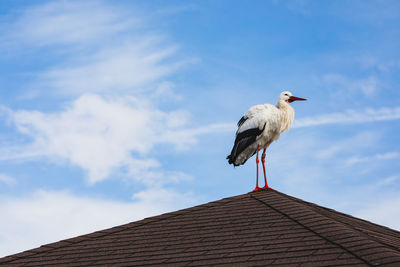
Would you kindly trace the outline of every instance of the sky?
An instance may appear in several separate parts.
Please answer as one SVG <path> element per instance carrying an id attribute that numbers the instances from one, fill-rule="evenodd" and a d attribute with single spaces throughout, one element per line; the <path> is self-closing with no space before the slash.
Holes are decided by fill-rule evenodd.
<path id="1" fill-rule="evenodd" d="M 0 8 L 0 257 L 52 242 L 131 222 L 148 217 L 249 192 L 255 187 L 255 159 L 251 157 L 245 165 L 234 168 L 225 160 L 233 145 L 236 123 L 251 105 L 276 102 L 280 92 L 287 90 L 309 101 L 291 103 L 296 112 L 294 126 L 268 148 L 266 162 L 269 185 L 278 191 L 395 229 L 400 231 L 400 135 L 400 49 L 400 2 L 394 0 L 314 1 L 227 1 L 41 1 L 3 0 Z"/>

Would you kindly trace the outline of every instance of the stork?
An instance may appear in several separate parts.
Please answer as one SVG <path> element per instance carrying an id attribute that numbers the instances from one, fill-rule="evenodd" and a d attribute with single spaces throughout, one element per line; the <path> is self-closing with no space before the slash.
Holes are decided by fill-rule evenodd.
<path id="1" fill-rule="evenodd" d="M 279 138 L 281 133 L 289 130 L 294 118 L 294 109 L 289 105 L 294 101 L 307 99 L 293 96 L 291 92 L 285 91 L 280 94 L 276 105 L 268 104 L 264 104 L 252 106 L 237 123 L 238 128 L 236 132 L 236 138 L 230 155 L 227 156 L 229 164 L 233 164 L 235 166 L 243 165 L 249 158 L 256 154 L 257 175 L 257 180 L 255 190 L 270 188 L 267 183 L 265 164 L 266 149 L 271 143 Z M 259 169 L 259 149 L 263 149 L 261 158 L 264 174 L 265 186 L 261 188 L 258 183 Z"/>

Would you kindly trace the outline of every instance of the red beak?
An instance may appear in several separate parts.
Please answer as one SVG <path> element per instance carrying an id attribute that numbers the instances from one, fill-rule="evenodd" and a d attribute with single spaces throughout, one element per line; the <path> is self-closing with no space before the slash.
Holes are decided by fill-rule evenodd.
<path id="1" fill-rule="evenodd" d="M 289 102 L 290 103 L 294 101 L 299 100 L 304 101 L 308 99 L 306 99 L 294 96 L 290 96 L 288 100 Z"/>

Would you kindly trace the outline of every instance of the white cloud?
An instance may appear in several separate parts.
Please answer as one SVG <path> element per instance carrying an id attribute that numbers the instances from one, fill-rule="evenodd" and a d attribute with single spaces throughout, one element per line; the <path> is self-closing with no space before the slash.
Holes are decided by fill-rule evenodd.
<path id="1" fill-rule="evenodd" d="M 367 96 L 373 96 L 378 89 L 378 80 L 375 76 L 371 76 L 367 78 L 361 79 L 350 79 L 342 75 L 336 74 L 326 74 L 321 77 L 321 82 L 325 84 L 329 84 L 331 86 L 335 89 L 336 94 L 341 94 L 356 93 L 360 92 Z"/>
<path id="2" fill-rule="evenodd" d="M 40 5 L 28 8 L 19 13 L 18 20 L 10 25 L 4 25 L 5 31 L 3 38 L 14 44 L 28 44 L 35 47 L 54 45 L 59 45 L 78 46 L 80 47 L 98 42 L 104 42 L 106 38 L 111 38 L 128 30 L 140 26 L 143 19 L 139 17 L 137 13 L 128 12 L 114 5 L 107 5 L 101 1 L 92 1 L 88 2 L 76 1 L 54 1 Z"/>
<path id="3" fill-rule="evenodd" d="M 166 130 L 162 137 L 165 142 L 173 143 L 177 149 L 182 150 L 186 149 L 188 145 L 192 145 L 197 144 L 198 136 L 208 134 L 212 134 L 224 132 L 235 132 L 235 123 L 212 123 L 212 124 L 201 126 L 194 128 L 188 128 L 177 131 Z M 181 140 L 186 140 L 183 144 Z"/>
<path id="4" fill-rule="evenodd" d="M 13 185 L 17 182 L 16 181 L 13 177 L 0 173 L 0 182 L 4 183 L 8 185 Z"/>
<path id="5" fill-rule="evenodd" d="M 397 175 L 393 175 L 388 177 L 387 177 L 383 179 L 377 183 L 377 186 L 385 186 L 394 184 L 395 182 L 399 180 L 399 176 Z"/>
<path id="6" fill-rule="evenodd" d="M 150 95 L 151 99 L 154 101 L 162 101 L 160 102 L 167 101 L 179 101 L 183 99 L 183 96 L 181 95 L 176 94 L 173 90 L 174 86 L 174 84 L 170 82 L 164 82 L 160 83 L 154 93 Z"/>
<path id="7" fill-rule="evenodd" d="M 318 149 L 314 150 L 314 155 L 322 159 L 326 160 L 331 158 L 335 156 L 340 156 L 341 158 L 345 154 L 351 153 L 352 155 L 355 151 L 361 151 L 366 148 L 374 146 L 372 144 L 379 142 L 380 138 L 380 134 L 375 132 L 367 131 L 363 131 L 349 137 L 337 140 L 330 140 L 329 144 L 325 144 Z"/>
<path id="8" fill-rule="evenodd" d="M 14 111 L 8 110 L 9 119 L 14 123 L 19 132 L 32 138 L 33 142 L 21 147 L 11 155 L 8 149 L 1 151 L 2 159 L 11 159 L 27 157 L 38 157 L 43 156 L 52 160 L 56 158 L 65 160 L 88 171 L 90 184 L 107 178 L 112 171 L 123 167 L 128 168 L 129 173 L 139 176 L 167 178 L 163 175 L 152 172 L 146 175 L 145 171 L 156 170 L 159 164 L 152 156 L 151 151 L 159 144 L 170 144 L 174 147 L 182 149 L 187 147 L 195 141 L 193 134 L 186 134 L 183 128 L 189 120 L 187 112 L 179 110 L 168 112 L 162 112 L 142 99 L 127 97 L 104 98 L 98 95 L 88 94 L 80 97 L 75 101 L 69 104 L 64 111 L 48 114 L 37 111 Z M 172 173 L 167 176 L 184 177 L 180 174 Z M 154 181 L 147 180 L 152 184 Z"/>
<path id="9" fill-rule="evenodd" d="M 34 194 L 20 198 L 4 196 L 0 197 L 0 212 L 2 216 L 0 223 L 0 257 L 60 240 L 127 223 L 151 216 L 186 207 L 191 206 L 197 202 L 191 194 L 183 194 L 164 188 L 154 188 L 134 194 L 132 202 L 124 202 L 77 196 L 65 191 L 50 191 L 38 190 Z"/>
<path id="10" fill-rule="evenodd" d="M 325 114 L 316 116 L 299 118 L 300 119 L 295 119 L 294 126 L 295 128 L 315 126 L 321 125 L 336 124 L 346 124 L 363 123 L 379 121 L 395 120 L 400 119 L 400 107 L 388 108 L 390 107 L 382 107 L 384 108 L 377 109 L 369 108 L 362 111 L 348 110 L 344 112 L 333 113 L 329 114 Z"/>
<path id="11" fill-rule="evenodd" d="M 162 46 L 156 38 L 148 38 L 142 37 L 138 40 L 131 40 L 123 44 L 105 48 L 98 52 L 94 55 L 89 57 L 84 56 L 79 59 L 79 64 L 75 63 L 71 65 L 67 64 L 53 67 L 49 70 L 39 75 L 37 87 L 46 88 L 50 91 L 55 89 L 57 93 L 64 93 L 79 94 L 83 92 L 90 92 L 116 94 L 123 92 L 133 94 L 139 92 L 144 92 L 149 90 L 153 91 L 157 86 L 157 82 L 162 83 L 161 79 L 177 71 L 186 62 L 182 61 L 174 61 L 166 63 L 165 61 L 175 54 L 177 48 L 172 46 Z"/>
<path id="12" fill-rule="evenodd" d="M 348 159 L 346 161 L 347 164 L 352 165 L 360 163 L 369 162 L 374 161 L 372 162 L 383 160 L 388 160 L 400 158 L 400 153 L 398 152 L 388 152 L 384 153 L 378 154 L 371 156 L 355 156 L 351 157 Z"/>

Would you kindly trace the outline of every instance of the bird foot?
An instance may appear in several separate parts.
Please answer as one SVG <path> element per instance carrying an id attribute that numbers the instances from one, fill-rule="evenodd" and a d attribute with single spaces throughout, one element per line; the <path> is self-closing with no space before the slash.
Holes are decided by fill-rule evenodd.
<path id="1" fill-rule="evenodd" d="M 253 193 L 255 191 L 259 191 L 257 190 L 263 189 L 258 186 L 257 186 L 253 189 Z"/>
<path id="2" fill-rule="evenodd" d="M 267 186 L 265 186 L 259 189 L 270 189 L 276 191 L 274 189 L 266 185 Z"/>

